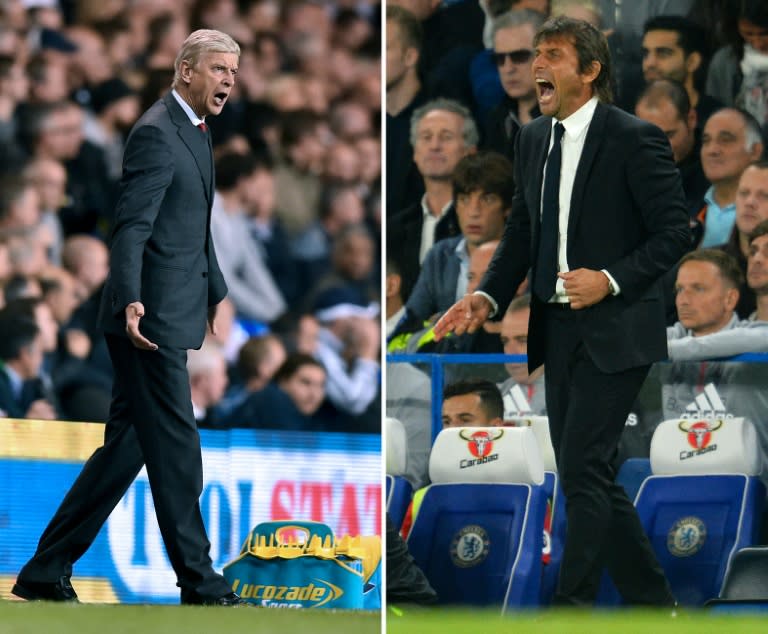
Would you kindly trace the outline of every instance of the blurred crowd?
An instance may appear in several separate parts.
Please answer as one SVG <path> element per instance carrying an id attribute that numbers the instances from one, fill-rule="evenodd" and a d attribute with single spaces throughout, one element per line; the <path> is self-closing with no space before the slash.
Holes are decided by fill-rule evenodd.
<path id="1" fill-rule="evenodd" d="M 0 8 L 0 415 L 44 419 L 106 421 L 112 381 L 110 361 L 96 323 L 101 290 L 109 270 L 108 246 L 126 136 L 141 113 L 170 89 L 175 57 L 188 33 L 200 28 L 214 28 L 234 36 L 242 49 L 236 86 L 221 115 L 210 119 L 217 176 L 211 231 L 230 292 L 218 313 L 218 332 L 189 354 L 190 388 L 199 425 L 214 428 L 244 427 L 379 433 L 380 423 L 379 328 L 381 205 L 381 6 L 370 0 L 2 0 Z"/>

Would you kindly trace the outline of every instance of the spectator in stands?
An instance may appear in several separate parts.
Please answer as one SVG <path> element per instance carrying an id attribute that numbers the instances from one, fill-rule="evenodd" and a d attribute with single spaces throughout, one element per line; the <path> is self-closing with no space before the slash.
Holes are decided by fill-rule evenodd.
<path id="1" fill-rule="evenodd" d="M 754 228 L 749 237 L 749 251 L 747 271 L 747 282 L 751 290 L 756 294 L 756 311 L 749 316 L 749 320 L 768 322 L 768 221 L 764 220 Z"/>
<path id="2" fill-rule="evenodd" d="M 70 90 L 68 80 L 68 63 L 64 58 L 38 53 L 29 60 L 26 70 L 29 78 L 29 104 L 56 103 L 66 99 L 69 95 Z"/>
<path id="3" fill-rule="evenodd" d="M 255 162 L 252 172 L 245 176 L 242 201 L 245 222 L 251 241 L 251 248 L 260 252 L 272 278 L 288 306 L 293 306 L 302 296 L 307 289 L 303 286 L 301 276 L 291 252 L 288 235 L 276 211 L 276 191 L 273 160 L 264 152 L 253 154 Z"/>
<path id="4" fill-rule="evenodd" d="M 474 152 L 479 139 L 477 128 L 468 109 L 454 101 L 440 99 L 429 102 L 415 110 L 411 122 L 411 140 L 414 150 L 414 160 L 423 179 L 425 192 L 420 201 L 412 203 L 388 219 L 387 250 L 397 258 L 403 279 L 403 295 L 407 300 L 418 278 L 420 268 L 430 248 L 442 239 L 457 235 L 459 231 L 453 200 L 452 177 L 457 164 L 465 156 Z"/>
<path id="5" fill-rule="evenodd" d="M 469 259 L 476 248 L 488 241 L 500 239 L 504 229 L 505 220 L 511 207 L 514 185 L 511 162 L 503 156 L 494 152 L 482 152 L 467 156 L 460 161 L 453 172 L 452 185 L 461 235 L 440 241 L 429 251 L 415 287 L 406 303 L 409 319 L 424 321 L 450 308 L 467 290 Z"/>
<path id="6" fill-rule="evenodd" d="M 91 107 L 95 116 L 86 118 L 84 132 L 85 138 L 103 151 L 108 170 L 109 179 L 113 182 L 118 182 L 122 172 L 122 159 L 124 147 L 124 138 L 140 115 L 140 103 L 138 95 L 126 82 L 118 78 L 110 78 L 94 86 L 91 92 Z"/>
<path id="7" fill-rule="evenodd" d="M 504 366 L 509 376 L 499 387 L 504 403 L 504 420 L 509 420 L 515 417 L 533 414 L 546 415 L 544 365 L 530 373 L 526 362 L 514 363 L 509 362 Z M 501 322 L 500 336 L 504 354 L 515 355 L 527 355 L 528 325 L 530 313 L 530 295 L 522 295 L 511 301 Z"/>
<path id="8" fill-rule="evenodd" d="M 17 130 L 18 123 L 17 119 L 19 106 L 28 100 L 29 86 L 29 79 L 25 73 L 23 64 L 14 56 L 0 53 L 0 143 L 6 144 L 12 143 Z M 0 165 L 6 164 L 4 160 L 0 159 Z"/>
<path id="9" fill-rule="evenodd" d="M 503 425 L 504 408 L 501 395 L 496 385 L 490 381 L 479 379 L 469 379 L 447 384 L 443 390 L 442 413 L 442 421 L 443 429 L 465 427 L 480 427 L 499 426 Z M 415 491 L 413 499 L 406 512 L 401 529 L 402 537 L 407 538 L 420 507 L 421 502 L 427 487 Z"/>
<path id="10" fill-rule="evenodd" d="M 86 362 L 96 371 L 111 379 L 112 375 L 112 366 L 104 339 L 98 326 L 98 313 L 105 281 L 109 272 L 109 254 L 105 242 L 92 236 L 81 234 L 74 234 L 65 241 L 62 253 L 62 266 L 74 277 L 82 295 L 83 300 L 75 310 L 70 323 L 72 327 L 84 331 L 90 339 L 91 349 Z"/>
<path id="11" fill-rule="evenodd" d="M 702 139 L 701 161 L 704 172 L 711 185 L 704 197 L 704 206 L 698 214 L 698 220 L 703 226 L 703 235 L 699 246 L 705 248 L 719 245 L 726 242 L 735 223 L 736 207 L 735 203 L 739 180 L 744 169 L 752 162 L 759 160 L 763 153 L 764 145 L 759 127 L 753 116 L 743 111 L 733 108 L 724 108 L 710 116 L 705 126 Z"/>
<path id="12" fill-rule="evenodd" d="M 666 79 L 659 79 L 648 83 L 639 97 L 634 111 L 638 117 L 656 125 L 666 134 L 673 152 L 674 159 L 682 177 L 687 206 L 692 219 L 700 210 L 702 201 L 709 184 L 701 166 L 700 140 L 696 131 L 696 112 L 690 105 L 687 92 L 678 81 Z"/>
<path id="13" fill-rule="evenodd" d="M 369 408 L 378 396 L 380 339 L 379 308 L 376 304 L 360 304 L 358 294 L 336 289 L 333 293 L 329 292 L 318 298 L 315 315 L 320 324 L 315 356 L 324 366 L 328 374 L 326 390 L 329 401 L 340 413 L 358 417 L 368 413 Z M 376 424 L 379 425 L 380 414 L 376 414 Z"/>
<path id="14" fill-rule="evenodd" d="M 332 269 L 316 283 L 310 291 L 309 309 L 314 309 L 314 305 L 318 300 L 322 302 L 325 294 L 341 289 L 357 296 L 361 305 L 379 301 L 380 297 L 378 279 L 374 280 L 374 259 L 376 252 L 372 237 L 365 225 L 357 224 L 344 227 L 334 239 L 332 250 Z"/>
<path id="15" fill-rule="evenodd" d="M 267 323 L 272 322 L 286 311 L 286 303 L 250 233 L 245 216 L 245 203 L 250 200 L 253 181 L 258 178 L 258 172 L 261 168 L 259 161 L 252 155 L 227 154 L 221 157 L 216 164 L 217 177 L 213 208 L 211 214 L 211 232 L 222 272 L 229 288 L 229 295 L 235 305 L 238 316 Z"/>
<path id="16" fill-rule="evenodd" d="M 322 182 L 320 177 L 326 149 L 321 136 L 321 119 L 309 110 L 299 110 L 285 114 L 282 118 L 282 141 L 283 155 L 275 169 L 276 189 L 277 195 L 276 208 L 278 216 L 283 223 L 290 236 L 298 235 L 308 228 L 312 221 L 316 219 L 322 191 Z"/>
<path id="17" fill-rule="evenodd" d="M 0 332 L 4 333 L 0 340 L 0 360 L 2 364 L 0 371 L 0 410 L 5 417 L 18 418 L 46 419 L 51 420 L 56 418 L 56 413 L 51 403 L 44 399 L 40 393 L 34 393 L 24 389 L 25 383 L 38 377 L 43 360 L 42 334 L 33 319 L 21 319 L 4 309 L 0 313 Z"/>
<path id="18" fill-rule="evenodd" d="M 40 221 L 49 236 L 51 246 L 48 255 L 49 261 L 55 265 L 61 264 L 61 254 L 64 239 L 62 223 L 59 217 L 59 210 L 67 204 L 67 173 L 61 162 L 50 158 L 34 159 L 26 165 L 23 171 L 23 176 L 26 181 L 33 185 L 37 192 L 40 203 Z"/>
<path id="19" fill-rule="evenodd" d="M 421 23 L 423 32 L 423 42 L 420 66 L 428 93 L 432 96 L 454 99 L 468 106 L 472 103 L 471 87 L 469 83 L 469 64 L 474 54 L 481 50 L 483 45 L 482 40 L 485 16 L 477 1 L 454 3 L 443 8 L 436 0 L 390 0 L 388 4 L 397 5 L 410 10 Z"/>
<path id="20" fill-rule="evenodd" d="M 385 306 L 386 327 L 385 336 L 388 339 L 394 333 L 396 328 L 405 315 L 405 306 L 402 297 L 402 277 L 397 263 L 391 254 L 387 254 L 386 261 L 384 298 Z"/>
<path id="21" fill-rule="evenodd" d="M 667 333 L 670 359 L 674 362 L 656 367 L 662 388 L 663 415 L 665 419 L 678 417 L 687 412 L 700 412 L 711 415 L 747 416 L 755 425 L 764 453 L 768 457 L 768 426 L 764 425 L 765 412 L 768 407 L 768 368 L 763 364 L 718 362 L 706 361 L 700 364 L 691 362 L 728 356 L 750 351 L 768 351 L 768 321 L 739 321 L 734 309 L 737 304 L 742 275 L 737 263 L 730 255 L 715 249 L 703 249 L 689 253 L 681 260 L 677 282 L 677 301 L 680 320 Z M 757 283 L 758 274 L 753 273 L 752 278 Z"/>
<path id="22" fill-rule="evenodd" d="M 229 389 L 216 409 L 222 418 L 226 417 L 250 395 L 265 388 L 285 360 L 287 355 L 285 347 L 280 338 L 272 334 L 251 337 L 240 347 L 237 358 Z"/>
<path id="23" fill-rule="evenodd" d="M 321 431 L 326 428 L 323 420 L 316 415 L 326 395 L 326 385 L 327 375 L 322 363 L 310 356 L 299 353 L 295 353 L 288 356 L 275 375 L 273 381 L 263 389 L 250 395 L 242 404 L 233 411 L 226 421 L 229 427 L 244 427 L 260 429 L 276 429 L 288 431 Z"/>
<path id="24" fill-rule="evenodd" d="M 736 200 L 735 223 L 728 240 L 721 248 L 736 259 L 743 274 L 747 274 L 747 262 L 750 251 L 750 235 L 759 223 L 768 219 L 768 161 L 759 161 L 748 166 L 741 175 L 736 193 Z M 737 313 L 741 319 L 746 319 L 755 309 L 755 294 L 744 279 L 740 288 L 740 298 L 736 308 Z"/>
<path id="25" fill-rule="evenodd" d="M 700 27 L 685 17 L 674 15 L 659 15 L 652 18 L 645 23 L 642 45 L 642 66 L 645 83 L 660 79 L 666 79 L 680 82 L 688 93 L 690 104 L 696 113 L 695 125 L 698 130 L 703 130 L 708 117 L 724 105 L 721 101 L 703 92 L 706 67 L 709 56 L 704 32 Z"/>
<path id="26" fill-rule="evenodd" d="M 216 407 L 223 398 L 228 384 L 227 367 L 225 358 L 220 348 L 212 342 L 206 340 L 201 348 L 189 351 L 187 358 L 187 370 L 189 375 L 190 393 L 195 420 L 199 428 L 213 428 L 218 427 L 221 421 L 217 415 Z"/>
<path id="27" fill-rule="evenodd" d="M 41 220 L 40 199 L 35 188 L 23 179 L 12 175 L 6 175 L 0 182 L 0 230 L 7 234 L 16 230 L 33 229 L 37 227 Z"/>
<path id="28" fill-rule="evenodd" d="M 733 4 L 727 5 L 724 22 L 728 43 L 714 54 L 709 69 L 707 79 L 707 92 L 727 105 L 739 107 L 753 115 L 764 131 L 768 130 L 768 81 L 766 71 L 768 64 L 768 8 L 763 0 L 742 0 L 736 9 Z"/>
<path id="29" fill-rule="evenodd" d="M 428 99 L 420 79 L 418 69 L 421 56 L 422 32 L 420 23 L 412 13 L 400 6 L 387 3 L 386 12 L 386 48 L 385 55 L 386 91 L 386 123 L 387 217 L 390 217 L 423 194 L 424 185 L 413 159 L 413 147 L 409 137 L 412 113 Z"/>
<path id="30" fill-rule="evenodd" d="M 19 130 L 25 140 L 27 152 L 33 158 L 50 158 L 61 162 L 67 170 L 67 192 L 71 203 L 59 213 L 66 234 L 74 232 L 92 233 L 98 229 L 105 230 L 110 222 L 115 193 L 109 182 L 106 161 L 102 151 L 83 137 L 83 110 L 77 103 L 66 101 L 28 107 Z"/>
<path id="31" fill-rule="evenodd" d="M 540 115 L 533 76 L 531 62 L 533 58 L 533 40 L 535 32 L 544 21 L 544 17 L 537 12 L 529 10 L 521 10 L 504 13 L 493 21 L 493 47 L 492 58 L 497 68 L 501 83 L 505 94 L 502 101 L 491 111 L 486 121 L 483 148 L 500 152 L 513 162 L 515 140 L 520 127 Z"/>

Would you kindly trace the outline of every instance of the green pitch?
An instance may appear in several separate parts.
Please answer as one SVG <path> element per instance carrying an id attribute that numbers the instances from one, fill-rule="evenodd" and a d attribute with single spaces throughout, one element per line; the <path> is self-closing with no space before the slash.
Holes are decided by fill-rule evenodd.
<path id="1" fill-rule="evenodd" d="M 381 634 L 381 621 L 379 612 L 243 608 L 229 608 L 177 606 L 75 605 L 64 605 L 49 603 L 31 603 L 0 600 L 0 634 L 238 634 Z"/>
<path id="2" fill-rule="evenodd" d="M 496 612 L 473 610 L 400 608 L 389 607 L 386 614 L 387 634 L 617 634 L 736 634 L 768 632 L 768 615 L 747 617 L 730 615 L 715 616 L 705 611 L 685 611 L 672 618 L 668 612 L 663 613 L 644 611 L 564 612 L 552 610 L 516 614 L 501 616 Z"/>

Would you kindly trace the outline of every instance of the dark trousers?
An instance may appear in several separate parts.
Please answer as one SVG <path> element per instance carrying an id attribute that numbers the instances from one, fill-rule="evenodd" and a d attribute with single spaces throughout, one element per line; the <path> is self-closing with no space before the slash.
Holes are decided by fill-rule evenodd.
<path id="1" fill-rule="evenodd" d="M 186 362 L 186 350 L 160 347 L 158 351 L 143 351 L 134 347 L 127 338 L 105 335 L 115 373 L 109 420 L 106 425 L 104 443 L 89 459 L 40 538 L 36 553 L 18 576 L 31 581 L 53 581 L 64 575 L 71 576 L 73 565 L 87 550 L 111 512 L 145 463 L 160 530 L 180 587 L 206 597 L 216 598 L 232 591 L 224 579 L 213 570 L 209 553 L 210 546 L 200 512 L 199 499 L 202 489 L 202 462 L 199 436 L 193 415 Z"/>
<path id="2" fill-rule="evenodd" d="M 607 568 L 617 588 L 628 603 L 639 605 L 670 605 L 674 603 L 670 588 L 632 503 L 621 486 L 615 483 L 616 472 L 612 465 L 627 416 L 649 370 L 648 366 L 632 368 L 619 373 L 607 374 L 598 369 L 581 339 L 579 324 L 588 314 L 549 306 L 546 310 L 547 343 L 545 361 L 546 401 L 553 447 L 566 501 L 567 533 L 555 603 L 562 605 L 589 605 L 595 600 L 603 569 Z"/>

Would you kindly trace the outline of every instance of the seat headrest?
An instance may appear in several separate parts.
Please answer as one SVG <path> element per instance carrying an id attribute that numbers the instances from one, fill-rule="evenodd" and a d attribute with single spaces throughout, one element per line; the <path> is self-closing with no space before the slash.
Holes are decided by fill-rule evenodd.
<path id="1" fill-rule="evenodd" d="M 387 417 L 385 420 L 385 433 L 386 445 L 385 449 L 386 463 L 386 473 L 392 475 L 401 476 L 406 472 L 407 460 L 407 439 L 404 425 L 398 419 Z"/>
<path id="2" fill-rule="evenodd" d="M 444 429 L 438 434 L 431 451 L 429 466 L 430 479 L 434 483 L 519 483 L 542 484 L 544 479 L 544 468 L 539 448 L 533 432 L 529 427 L 462 427 Z"/>
<path id="3" fill-rule="evenodd" d="M 505 420 L 505 424 L 511 424 L 517 427 L 531 427 L 540 449 L 545 470 L 556 472 L 557 470 L 554 451 L 551 440 L 549 425 L 547 416 L 531 415 L 532 416 L 513 417 L 509 419 Z"/>
<path id="4" fill-rule="evenodd" d="M 652 473 L 659 475 L 686 474 L 713 474 L 734 473 L 750 475 L 760 475 L 762 462 L 756 431 L 751 422 L 745 418 L 701 417 L 699 418 L 669 419 L 659 424 L 652 437 L 650 455 Z"/>

